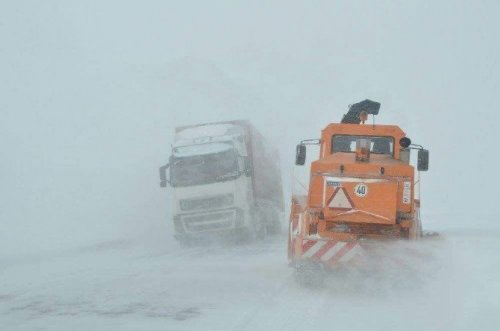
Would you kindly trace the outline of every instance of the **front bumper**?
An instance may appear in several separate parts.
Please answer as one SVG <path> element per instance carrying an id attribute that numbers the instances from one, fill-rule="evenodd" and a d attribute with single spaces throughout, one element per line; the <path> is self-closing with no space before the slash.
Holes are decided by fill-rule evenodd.
<path id="1" fill-rule="evenodd" d="M 179 214 L 174 216 L 174 224 L 176 236 L 194 236 L 199 234 L 216 233 L 228 231 L 245 226 L 245 213 L 239 208 L 229 208 L 231 209 L 226 209 L 211 211 L 207 211 L 196 213 Z"/>

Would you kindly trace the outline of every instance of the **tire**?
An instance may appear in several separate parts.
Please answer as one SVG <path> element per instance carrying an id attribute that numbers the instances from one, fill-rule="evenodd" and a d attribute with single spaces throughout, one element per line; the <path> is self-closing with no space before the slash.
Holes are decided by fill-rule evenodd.
<path id="1" fill-rule="evenodd" d="M 194 244 L 192 240 L 185 238 L 181 239 L 177 239 L 178 242 L 181 248 L 190 248 L 194 246 Z"/>
<path id="2" fill-rule="evenodd" d="M 294 268 L 294 277 L 298 284 L 306 288 L 319 288 L 323 286 L 325 281 L 326 273 L 323 267 L 320 263 L 314 262 L 304 261 L 296 264 Z"/>
<path id="3" fill-rule="evenodd" d="M 268 231 L 267 227 L 261 222 L 259 222 L 255 224 L 255 238 L 258 240 L 262 240 L 266 238 Z"/>
<path id="4" fill-rule="evenodd" d="M 267 232 L 271 235 L 276 235 L 281 233 L 282 226 L 280 222 L 276 220 L 272 224 L 267 226 Z"/>
<path id="5" fill-rule="evenodd" d="M 281 213 L 277 212 L 274 208 L 267 213 L 267 217 L 265 218 L 265 222 L 268 234 L 272 235 L 276 235 L 281 233 L 282 228 L 282 224 L 280 216 L 280 214 Z"/>
<path id="6" fill-rule="evenodd" d="M 257 212 L 252 215 L 254 215 L 252 220 L 253 224 L 252 229 L 254 233 L 254 239 L 261 240 L 265 239 L 267 235 L 268 231 L 266 224 L 266 220 L 265 215 L 262 211 L 257 211 Z"/>

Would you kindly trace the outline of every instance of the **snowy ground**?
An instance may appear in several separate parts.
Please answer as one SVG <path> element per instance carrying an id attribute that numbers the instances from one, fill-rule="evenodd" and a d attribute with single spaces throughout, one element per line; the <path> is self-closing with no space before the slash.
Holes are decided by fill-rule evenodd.
<path id="1" fill-rule="evenodd" d="M 329 279 L 325 290 L 305 289 L 296 284 L 286 263 L 286 237 L 282 236 L 257 243 L 233 247 L 212 246 L 181 249 L 174 245 L 155 247 L 140 241 L 116 241 L 53 254 L 0 260 L 0 323 L 2 330 L 270 330 L 319 330 L 348 328 L 352 330 L 470 330 L 475 329 L 492 330 L 499 321 L 497 312 L 500 307 L 497 297 L 500 292 L 500 259 L 496 256 L 500 250 L 500 231 L 470 233 L 463 229 L 445 229 L 441 240 L 420 243 L 418 250 L 425 255 L 428 263 L 418 262 L 412 276 L 405 270 L 388 270 L 386 274 L 373 278 L 354 275 Z"/>

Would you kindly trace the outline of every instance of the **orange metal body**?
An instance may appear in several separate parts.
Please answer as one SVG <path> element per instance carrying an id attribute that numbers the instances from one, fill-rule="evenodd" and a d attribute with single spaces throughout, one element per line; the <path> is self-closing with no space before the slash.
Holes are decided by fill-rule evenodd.
<path id="1" fill-rule="evenodd" d="M 374 241 L 393 239 L 418 239 L 421 235 L 421 225 L 419 213 L 420 203 L 414 196 L 415 168 L 408 163 L 400 159 L 400 150 L 399 141 L 406 135 L 398 126 L 386 125 L 350 124 L 330 124 L 322 132 L 319 159 L 311 163 L 309 188 L 307 196 L 292 196 L 288 255 L 291 263 L 307 259 L 317 260 L 331 268 L 343 261 L 352 260 L 355 254 L 349 254 L 351 249 L 357 248 Z M 388 137 L 392 139 L 392 154 L 371 154 L 367 162 L 356 161 L 356 153 L 336 151 L 332 148 L 332 137 L 336 135 L 343 135 L 369 137 Z"/>

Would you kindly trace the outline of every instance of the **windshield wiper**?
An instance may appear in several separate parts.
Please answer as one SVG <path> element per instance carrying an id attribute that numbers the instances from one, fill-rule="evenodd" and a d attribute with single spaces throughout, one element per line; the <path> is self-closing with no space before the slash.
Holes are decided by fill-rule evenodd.
<path id="1" fill-rule="evenodd" d="M 216 177 L 216 181 L 223 181 L 227 179 L 234 178 L 232 177 L 236 177 L 241 173 L 237 172 L 231 172 L 233 173 L 229 173 L 222 175 L 220 175 Z"/>

